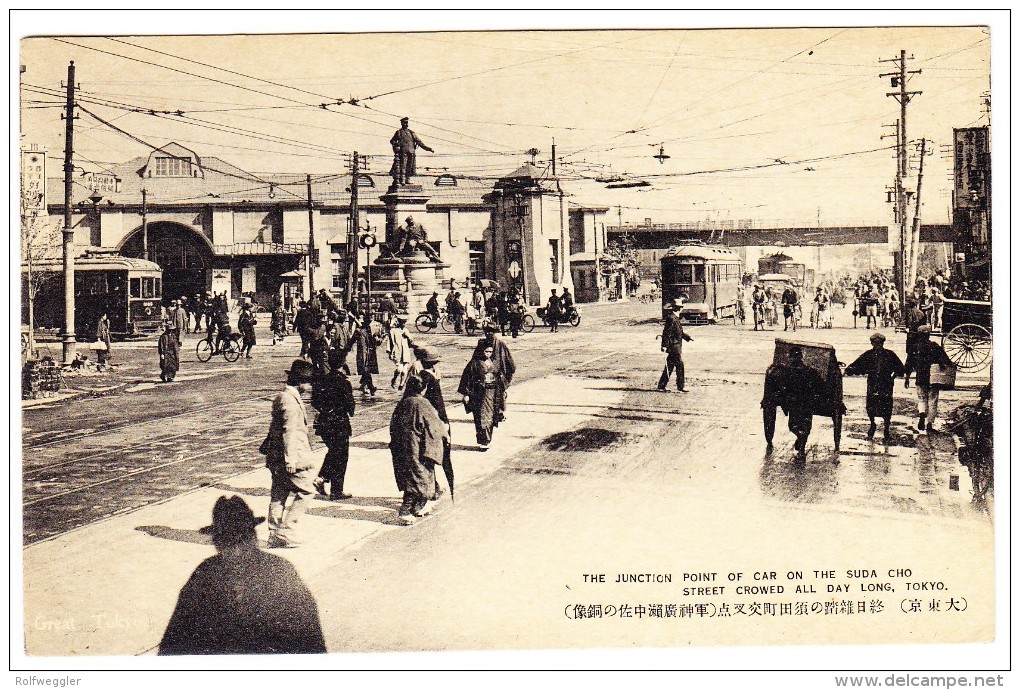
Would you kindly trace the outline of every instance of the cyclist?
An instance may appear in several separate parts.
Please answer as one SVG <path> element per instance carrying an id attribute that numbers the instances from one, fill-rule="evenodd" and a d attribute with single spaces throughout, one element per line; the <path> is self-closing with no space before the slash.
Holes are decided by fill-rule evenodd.
<path id="1" fill-rule="evenodd" d="M 799 305 L 799 296 L 792 285 L 787 285 L 782 294 L 781 299 L 784 315 L 784 331 L 788 330 L 791 320 L 795 332 L 797 328 L 797 309 Z"/>
<path id="2" fill-rule="evenodd" d="M 439 292 L 434 292 L 426 305 L 426 311 L 430 318 L 432 328 L 438 328 L 440 317 L 439 296 Z"/>

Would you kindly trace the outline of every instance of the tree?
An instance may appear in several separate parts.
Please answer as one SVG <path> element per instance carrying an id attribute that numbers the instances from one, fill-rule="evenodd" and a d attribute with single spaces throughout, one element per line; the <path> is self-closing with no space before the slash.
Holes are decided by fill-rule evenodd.
<path id="1" fill-rule="evenodd" d="M 54 278 L 57 274 L 52 271 L 38 271 L 40 263 L 50 263 L 60 259 L 62 251 L 62 239 L 60 231 L 53 219 L 35 210 L 38 199 L 27 199 L 23 195 L 21 206 L 21 241 L 20 251 L 23 276 L 22 285 L 28 305 L 28 354 L 30 358 L 35 354 L 35 298 L 44 283 Z"/>

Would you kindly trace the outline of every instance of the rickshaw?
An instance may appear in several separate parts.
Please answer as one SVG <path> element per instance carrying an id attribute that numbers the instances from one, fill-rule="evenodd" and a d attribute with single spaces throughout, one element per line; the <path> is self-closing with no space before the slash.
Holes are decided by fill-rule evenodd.
<path id="1" fill-rule="evenodd" d="M 788 364 L 790 348 L 801 347 L 804 363 L 819 374 L 824 384 L 824 389 L 816 396 L 813 416 L 830 417 L 833 422 L 833 436 L 835 451 L 839 452 L 841 436 L 842 418 L 846 411 L 843 401 L 842 372 L 833 346 L 828 344 L 796 341 L 776 338 L 773 362 L 766 372 L 762 407 L 764 434 L 767 444 L 771 447 L 776 425 L 777 409 L 781 403 L 778 382 L 778 375 L 783 367 Z"/>
<path id="2" fill-rule="evenodd" d="M 941 319 L 942 347 L 960 371 L 978 371 L 990 362 L 992 351 L 992 310 L 990 302 L 944 298 Z"/>

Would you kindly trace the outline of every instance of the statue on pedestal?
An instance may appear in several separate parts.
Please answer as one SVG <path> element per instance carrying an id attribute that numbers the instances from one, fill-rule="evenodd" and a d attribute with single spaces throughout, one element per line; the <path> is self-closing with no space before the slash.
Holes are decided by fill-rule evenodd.
<path id="1" fill-rule="evenodd" d="M 394 182 L 394 186 L 410 184 L 410 177 L 416 174 L 416 148 L 420 147 L 429 152 L 435 152 L 431 148 L 421 141 L 413 131 L 408 128 L 409 120 L 406 116 L 400 119 L 401 128 L 395 132 L 390 141 L 394 155 L 394 160 L 390 172 Z"/>

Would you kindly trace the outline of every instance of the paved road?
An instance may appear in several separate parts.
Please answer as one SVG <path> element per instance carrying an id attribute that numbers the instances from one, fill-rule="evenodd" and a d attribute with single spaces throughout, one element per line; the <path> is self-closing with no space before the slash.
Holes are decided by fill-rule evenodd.
<path id="1" fill-rule="evenodd" d="M 194 359 L 194 345 L 200 336 L 189 336 L 182 350 L 183 367 L 174 384 L 156 384 L 155 356 L 150 343 L 126 343 L 117 346 L 117 359 L 139 374 L 139 380 L 119 395 L 73 401 L 24 411 L 23 425 L 24 461 L 24 544 L 29 544 L 102 519 L 172 498 L 180 493 L 211 485 L 262 464 L 263 459 L 255 450 L 265 434 L 272 397 L 283 387 L 284 372 L 300 351 L 297 337 L 278 347 L 258 346 L 255 359 L 230 364 L 218 357 L 204 364 Z M 588 366 L 592 347 L 584 342 L 595 331 L 625 318 L 614 310 L 595 316 L 587 316 L 584 330 L 563 329 L 577 342 L 566 343 L 564 335 L 554 339 L 542 329 L 512 342 L 522 382 L 557 370 Z M 456 380 L 478 338 L 448 334 L 414 335 L 416 341 L 439 346 L 444 355 L 446 398 L 455 395 Z M 376 399 L 360 398 L 353 426 L 356 435 L 386 426 L 397 394 L 388 388 L 385 356 L 380 353 L 383 374 L 376 378 L 380 388 Z"/>
<path id="2" fill-rule="evenodd" d="M 511 410 L 489 453 L 474 453 L 469 422 L 458 410 L 455 425 L 458 498 L 409 529 L 394 526 L 396 496 L 385 448 L 387 422 L 396 396 L 383 386 L 376 401 L 359 401 L 348 486 L 356 498 L 341 504 L 317 501 L 308 521 L 314 538 L 306 547 L 286 552 L 317 598 L 330 651 L 652 646 L 705 643 L 860 641 L 862 625 L 874 641 L 931 638 L 934 642 L 990 636 L 992 533 L 989 505 L 974 504 L 948 434 L 920 435 L 910 428 L 913 395 L 900 387 L 891 446 L 867 442 L 863 380 L 847 378 L 842 451 L 833 453 L 831 421 L 816 418 L 806 463 L 797 463 L 781 416 L 774 453 L 765 455 L 758 402 L 777 331 L 757 333 L 730 325 L 690 328 L 694 341 L 685 345 L 689 394 L 653 390 L 661 366 L 656 305 L 614 305 L 587 309 L 581 328 L 534 333 L 511 343 L 520 372 L 511 391 Z M 28 648 L 44 654 L 143 653 L 156 645 L 181 583 L 212 547 L 196 530 L 208 520 L 209 505 L 224 491 L 240 494 L 260 511 L 269 481 L 255 449 L 265 433 L 270 401 L 298 347 L 294 342 L 247 363 L 185 364 L 184 375 L 198 378 L 166 386 L 142 382 L 120 396 L 32 410 L 25 415 L 26 610 L 34 614 Z M 593 586 L 582 579 L 588 573 L 672 573 L 676 579 L 699 573 L 836 570 L 855 568 L 905 568 L 966 594 L 973 604 L 962 625 L 945 626 L 892 615 L 832 624 L 790 625 L 780 619 L 751 625 L 691 620 L 634 624 L 584 623 L 564 618 L 564 607 L 602 604 L 741 603 L 725 594 L 686 599 L 678 587 Z M 442 348 L 447 398 L 475 339 L 437 334 L 424 339 Z M 794 338 L 832 342 L 844 361 L 867 348 L 867 330 L 799 331 Z M 96 628 L 56 629 L 72 611 L 124 616 L 138 627 L 129 634 Z M 974 398 L 983 380 L 974 376 L 946 402 Z M 86 574 L 72 585 L 64 580 L 68 563 Z M 891 347 L 902 352 L 903 336 L 888 332 Z M 124 357 L 152 358 L 141 346 Z"/>

